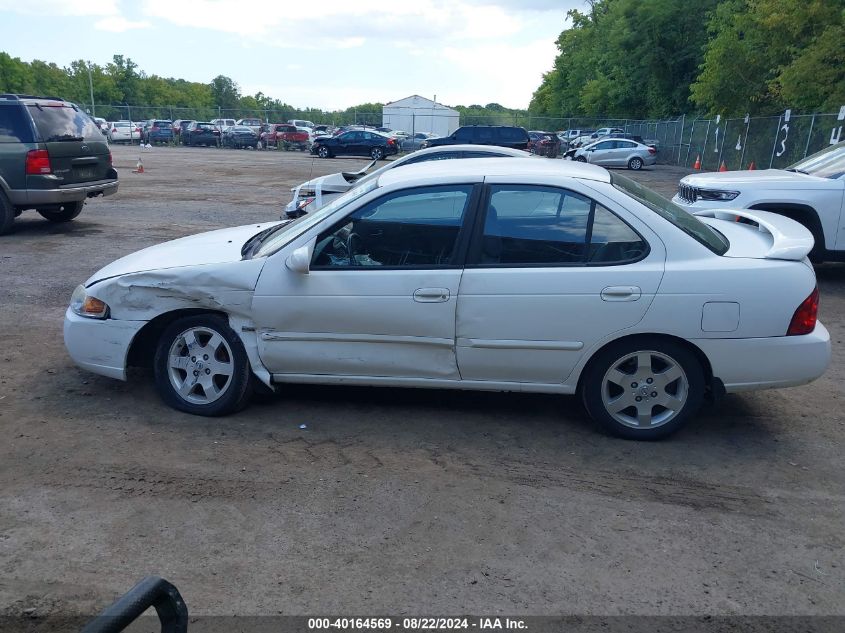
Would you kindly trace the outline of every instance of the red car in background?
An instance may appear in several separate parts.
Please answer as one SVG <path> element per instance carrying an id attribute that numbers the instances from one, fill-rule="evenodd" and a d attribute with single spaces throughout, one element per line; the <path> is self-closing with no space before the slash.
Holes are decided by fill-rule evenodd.
<path id="1" fill-rule="evenodd" d="M 286 123 L 263 124 L 260 129 L 259 139 L 262 147 L 274 147 L 286 150 L 294 149 L 298 149 L 302 151 L 309 149 L 310 141 L 309 134 L 305 131 L 299 131 L 295 125 Z"/>
<path id="2" fill-rule="evenodd" d="M 555 158 L 560 154 L 561 142 L 557 135 L 549 132 L 539 131 L 529 131 L 529 135 L 528 152 L 538 155 Z"/>

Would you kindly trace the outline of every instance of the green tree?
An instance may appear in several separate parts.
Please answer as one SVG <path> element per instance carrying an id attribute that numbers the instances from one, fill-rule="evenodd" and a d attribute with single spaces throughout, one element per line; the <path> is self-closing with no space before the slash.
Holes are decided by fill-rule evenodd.
<path id="1" fill-rule="evenodd" d="M 214 104 L 220 108 L 229 110 L 238 108 L 240 104 L 240 100 L 241 96 L 239 86 L 231 78 L 221 75 L 219 75 L 212 80 L 210 86 Z"/>
<path id="2" fill-rule="evenodd" d="M 710 35 L 699 76 L 692 85 L 692 100 L 709 111 L 732 115 L 748 112 L 755 114 L 770 114 L 789 106 L 811 110 L 838 108 L 845 98 L 845 0 L 724 0 L 713 14 L 708 26 Z"/>

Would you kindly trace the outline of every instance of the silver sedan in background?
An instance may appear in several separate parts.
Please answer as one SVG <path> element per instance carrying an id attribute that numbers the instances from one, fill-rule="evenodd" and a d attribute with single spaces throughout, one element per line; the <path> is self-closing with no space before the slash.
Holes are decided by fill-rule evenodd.
<path id="1" fill-rule="evenodd" d="M 638 170 L 645 166 L 650 166 L 656 164 L 656 149 L 629 139 L 609 138 L 585 145 L 576 151 L 573 160 L 581 162 L 585 162 L 606 167 L 626 167 L 633 170 Z"/>

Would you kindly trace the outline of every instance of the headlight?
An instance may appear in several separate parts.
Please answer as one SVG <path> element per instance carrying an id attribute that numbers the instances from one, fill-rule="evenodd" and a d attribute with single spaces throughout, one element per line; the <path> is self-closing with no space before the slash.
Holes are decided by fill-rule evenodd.
<path id="1" fill-rule="evenodd" d="M 713 190 L 697 189 L 696 193 L 699 200 L 714 201 L 729 201 L 734 199 L 738 196 L 740 192 L 734 191 Z"/>
<path id="2" fill-rule="evenodd" d="M 101 300 L 87 294 L 86 288 L 80 284 L 75 290 L 72 296 L 70 306 L 71 310 L 77 315 L 90 318 L 104 319 L 108 316 L 109 308 L 107 304 Z"/>

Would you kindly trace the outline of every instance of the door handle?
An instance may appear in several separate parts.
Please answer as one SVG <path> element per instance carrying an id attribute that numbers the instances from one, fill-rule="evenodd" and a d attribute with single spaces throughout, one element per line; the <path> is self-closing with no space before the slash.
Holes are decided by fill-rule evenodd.
<path id="1" fill-rule="evenodd" d="M 443 302 L 447 302 L 450 297 L 450 290 L 446 288 L 421 288 L 414 291 L 413 296 L 414 301 L 426 303 Z"/>
<path id="2" fill-rule="evenodd" d="M 603 289 L 600 294 L 602 299 L 605 301 L 635 301 L 639 299 L 642 293 L 640 288 L 636 286 L 610 286 Z"/>

